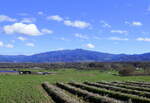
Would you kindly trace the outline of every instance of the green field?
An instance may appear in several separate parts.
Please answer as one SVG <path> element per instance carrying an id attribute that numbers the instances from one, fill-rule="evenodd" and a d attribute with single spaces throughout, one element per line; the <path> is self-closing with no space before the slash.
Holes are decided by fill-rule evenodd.
<path id="1" fill-rule="evenodd" d="M 112 71 L 102 72 L 98 70 L 83 70 L 81 71 L 73 69 L 65 69 L 61 70 L 54 71 L 54 70 L 52 71 L 57 73 L 56 74 L 48 75 L 0 75 L 0 103 L 49 103 L 49 98 L 46 94 L 44 90 L 42 89 L 41 84 L 42 83 L 46 81 L 50 82 L 48 83 L 63 82 L 70 82 L 75 81 L 79 82 L 86 81 L 94 82 L 99 81 L 146 81 L 150 82 L 150 77 L 148 76 L 134 76 L 122 77 L 114 75 L 112 74 L 117 74 L 117 72 L 116 71 Z"/>

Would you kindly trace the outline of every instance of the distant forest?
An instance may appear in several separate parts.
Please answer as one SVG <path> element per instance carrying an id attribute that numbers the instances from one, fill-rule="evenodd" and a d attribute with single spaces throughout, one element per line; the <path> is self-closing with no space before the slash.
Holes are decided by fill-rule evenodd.
<path id="1" fill-rule="evenodd" d="M 3 70 L 8 69 L 12 69 L 18 71 L 22 69 L 31 69 L 29 70 L 36 69 L 43 69 L 48 70 L 55 69 L 55 70 L 59 69 L 63 69 L 68 68 L 66 69 L 73 68 L 79 70 L 95 70 L 95 69 L 103 71 L 110 70 L 114 70 L 118 71 L 120 75 L 127 75 L 125 76 L 132 75 L 150 75 L 150 62 L 79 62 L 77 63 L 0 63 L 0 69 Z"/>
<path id="2" fill-rule="evenodd" d="M 110 69 L 118 70 L 126 68 L 137 69 L 150 69 L 150 62 L 79 62 L 77 63 L 0 63 L 0 68 L 2 69 L 6 68 L 15 69 L 30 68 L 31 70 L 31 68 L 35 69 L 33 68 L 54 69 L 70 68 L 83 69 L 92 69 L 107 70 L 112 70 Z"/>

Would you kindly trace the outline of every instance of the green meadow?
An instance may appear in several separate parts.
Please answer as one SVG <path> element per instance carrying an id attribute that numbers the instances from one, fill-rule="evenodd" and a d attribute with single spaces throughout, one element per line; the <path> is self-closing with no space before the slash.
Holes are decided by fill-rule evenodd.
<path id="1" fill-rule="evenodd" d="M 0 103 L 50 103 L 49 101 L 49 97 L 48 97 L 43 89 L 42 90 L 41 83 L 47 81 L 50 83 L 63 82 L 69 82 L 76 81 L 80 82 L 87 81 L 93 82 L 102 81 L 145 81 L 150 82 L 150 76 L 126 76 L 128 77 L 117 76 L 117 72 L 115 71 L 107 71 L 103 72 L 98 70 L 84 70 L 66 69 L 62 69 L 60 70 L 51 70 L 51 71 L 56 73 L 57 74 L 45 75 L 0 75 Z"/>

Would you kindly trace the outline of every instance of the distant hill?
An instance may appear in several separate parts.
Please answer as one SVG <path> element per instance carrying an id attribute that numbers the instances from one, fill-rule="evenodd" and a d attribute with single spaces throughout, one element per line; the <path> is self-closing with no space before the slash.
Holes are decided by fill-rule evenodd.
<path id="1" fill-rule="evenodd" d="M 42 53 L 31 55 L 30 56 L 20 55 L 13 56 L 7 55 L 0 55 L 0 62 L 114 62 L 125 61 L 123 62 L 130 61 L 150 61 L 150 53 L 140 54 L 131 55 L 123 54 L 112 54 L 99 52 L 86 50 L 80 49 L 77 49 L 73 50 L 64 50 L 54 51 Z"/>

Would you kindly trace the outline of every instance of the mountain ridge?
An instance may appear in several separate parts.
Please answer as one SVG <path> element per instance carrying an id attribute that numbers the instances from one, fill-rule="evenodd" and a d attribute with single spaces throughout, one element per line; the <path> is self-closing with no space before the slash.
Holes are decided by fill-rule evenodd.
<path id="1" fill-rule="evenodd" d="M 150 61 L 150 53 L 136 54 L 116 54 L 106 53 L 95 51 L 86 50 L 82 49 L 75 49 L 73 50 L 63 50 L 53 51 L 41 53 L 30 55 L 29 56 L 23 55 L 0 55 L 0 62 L 119 62 L 136 61 Z"/>

